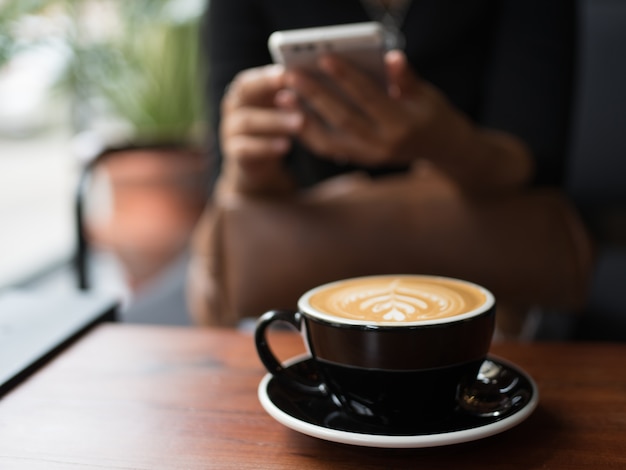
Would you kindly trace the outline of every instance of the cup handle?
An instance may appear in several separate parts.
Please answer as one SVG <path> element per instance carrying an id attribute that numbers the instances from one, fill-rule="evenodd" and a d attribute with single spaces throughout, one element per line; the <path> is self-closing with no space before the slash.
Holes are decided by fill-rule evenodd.
<path id="1" fill-rule="evenodd" d="M 275 322 L 283 322 L 292 326 L 297 330 L 302 332 L 303 321 L 302 314 L 296 311 L 271 310 L 261 316 L 257 322 L 255 332 L 255 341 L 257 350 L 259 357 L 266 368 L 276 379 L 286 386 L 304 393 L 325 396 L 329 395 L 326 386 L 322 381 L 315 382 L 295 373 L 292 369 L 284 367 L 272 352 L 267 339 L 267 330 L 270 325 Z"/>

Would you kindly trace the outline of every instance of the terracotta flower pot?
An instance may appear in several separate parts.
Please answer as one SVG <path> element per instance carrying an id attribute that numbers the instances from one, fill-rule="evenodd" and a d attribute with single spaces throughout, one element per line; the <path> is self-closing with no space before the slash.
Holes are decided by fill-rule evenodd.
<path id="1" fill-rule="evenodd" d="M 113 253 L 120 261 L 131 289 L 138 289 L 164 269 L 185 250 L 192 230 L 206 202 L 208 183 L 208 159 L 206 153 L 195 149 L 173 146 L 131 147 L 109 150 L 98 157 L 92 171 L 92 182 L 87 198 L 85 222 L 85 231 L 88 244 Z"/>

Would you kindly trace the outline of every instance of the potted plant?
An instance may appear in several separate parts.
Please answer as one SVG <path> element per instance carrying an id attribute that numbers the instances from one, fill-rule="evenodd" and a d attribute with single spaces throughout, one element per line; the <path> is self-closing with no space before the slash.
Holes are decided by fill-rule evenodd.
<path id="1" fill-rule="evenodd" d="M 205 141 L 202 107 L 204 102 L 200 88 L 201 63 L 198 51 L 198 26 L 202 2 L 151 0 L 110 0 L 98 2 L 68 2 L 74 27 L 69 41 L 75 58 L 69 64 L 64 87 L 73 90 L 76 127 L 80 132 L 78 142 L 88 142 L 88 151 L 82 155 L 92 182 L 89 199 L 106 193 L 106 202 L 88 210 L 84 225 L 87 242 L 113 252 L 121 262 L 130 287 L 137 291 L 161 272 L 184 251 L 191 231 L 204 206 L 208 184 L 208 162 Z M 98 31 L 89 24 L 92 20 L 102 21 L 99 13 L 109 14 L 108 30 Z M 89 11 L 95 7 L 107 9 L 102 12 Z"/>

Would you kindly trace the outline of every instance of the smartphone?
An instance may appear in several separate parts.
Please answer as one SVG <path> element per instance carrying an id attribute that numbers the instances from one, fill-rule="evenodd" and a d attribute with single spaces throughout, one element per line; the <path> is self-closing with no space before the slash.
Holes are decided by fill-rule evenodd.
<path id="1" fill-rule="evenodd" d="M 381 23 L 376 22 L 357 23 L 272 32 L 268 42 L 268 47 L 275 63 L 280 63 L 289 68 L 299 68 L 316 74 L 318 57 L 325 53 L 331 53 L 342 58 L 369 75 L 383 86 L 387 83 L 385 79 L 384 56 L 385 52 L 384 33 Z"/>

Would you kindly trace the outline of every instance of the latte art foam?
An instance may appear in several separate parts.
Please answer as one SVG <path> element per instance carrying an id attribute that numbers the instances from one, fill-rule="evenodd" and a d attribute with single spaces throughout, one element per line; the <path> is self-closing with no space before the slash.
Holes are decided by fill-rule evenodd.
<path id="1" fill-rule="evenodd" d="M 436 320 L 466 313 L 478 308 L 486 302 L 486 296 L 480 289 L 473 285 L 447 278 L 412 276 L 380 276 L 348 280 L 326 286 L 312 295 L 309 300 L 310 305 L 315 309 L 328 314 L 352 320 L 380 323 L 400 323 Z"/>

